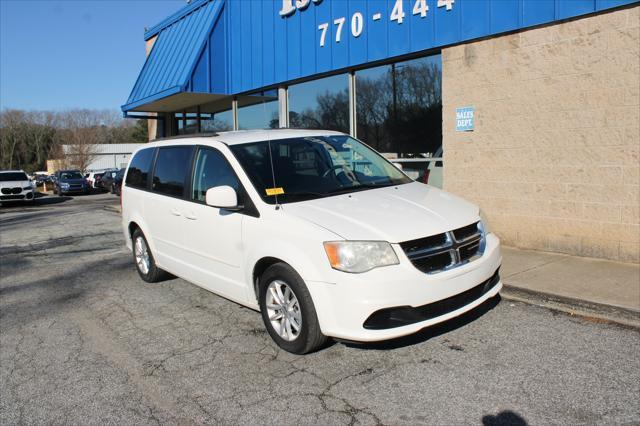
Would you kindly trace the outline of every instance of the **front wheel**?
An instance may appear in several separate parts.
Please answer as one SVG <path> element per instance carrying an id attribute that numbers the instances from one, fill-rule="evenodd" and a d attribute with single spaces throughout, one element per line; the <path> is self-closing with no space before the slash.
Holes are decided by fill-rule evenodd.
<path id="1" fill-rule="evenodd" d="M 268 268 L 262 275 L 259 282 L 259 301 L 262 318 L 268 332 L 277 345 L 286 351 L 296 354 L 304 354 L 315 350 L 324 345 L 327 339 L 321 332 L 314 305 L 310 294 L 304 282 L 294 269 L 284 263 L 277 263 Z"/>

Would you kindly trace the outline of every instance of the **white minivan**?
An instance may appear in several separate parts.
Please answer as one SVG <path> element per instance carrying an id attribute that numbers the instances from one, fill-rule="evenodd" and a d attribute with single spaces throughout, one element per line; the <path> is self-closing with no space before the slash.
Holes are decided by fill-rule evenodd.
<path id="1" fill-rule="evenodd" d="M 413 181 L 371 148 L 346 134 L 330 131 L 281 129 L 277 130 L 243 131 L 175 138 L 150 143 L 134 152 L 122 186 L 122 218 L 125 237 L 142 280 L 157 282 L 168 272 L 233 301 L 260 311 L 266 327 L 273 340 L 286 351 L 302 354 L 321 347 L 329 337 L 351 341 L 378 341 L 403 336 L 462 314 L 497 294 L 502 286 L 499 276 L 501 257 L 498 238 L 488 230 L 478 208 L 453 194 Z"/>

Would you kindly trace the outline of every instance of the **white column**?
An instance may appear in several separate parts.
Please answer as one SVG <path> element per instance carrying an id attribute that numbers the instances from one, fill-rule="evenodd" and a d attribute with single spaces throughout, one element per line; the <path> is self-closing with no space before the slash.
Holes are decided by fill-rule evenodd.
<path id="1" fill-rule="evenodd" d="M 237 130 L 239 129 L 238 122 L 238 104 L 237 99 L 234 98 L 232 101 L 232 108 L 233 126 L 233 130 Z"/>
<path id="2" fill-rule="evenodd" d="M 278 87 L 279 113 L 279 127 L 284 128 L 289 127 L 288 104 L 288 92 L 286 87 Z"/>
<path id="3" fill-rule="evenodd" d="M 356 77 L 354 71 L 349 74 L 349 115 L 350 131 L 350 135 L 355 138 L 357 137 L 357 126 L 356 103 Z"/>

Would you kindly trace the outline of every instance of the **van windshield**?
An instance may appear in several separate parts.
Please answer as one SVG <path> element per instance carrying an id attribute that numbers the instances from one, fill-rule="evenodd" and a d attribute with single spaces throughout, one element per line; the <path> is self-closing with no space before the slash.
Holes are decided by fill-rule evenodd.
<path id="1" fill-rule="evenodd" d="M 78 179 L 82 179 L 83 177 L 81 173 L 76 171 L 70 171 L 68 172 L 61 172 L 60 179 L 63 180 Z"/>
<path id="2" fill-rule="evenodd" d="M 318 198 L 387 186 L 409 183 L 411 180 L 383 157 L 362 143 L 346 135 L 332 135 L 294 138 L 235 145 L 230 147 L 256 189 L 266 203 L 275 204 L 277 196 L 278 203 L 286 203 Z"/>
<path id="3" fill-rule="evenodd" d="M 28 180 L 28 179 L 27 175 L 23 172 L 2 172 L 4 173 L 0 173 L 0 181 L 24 181 Z"/>

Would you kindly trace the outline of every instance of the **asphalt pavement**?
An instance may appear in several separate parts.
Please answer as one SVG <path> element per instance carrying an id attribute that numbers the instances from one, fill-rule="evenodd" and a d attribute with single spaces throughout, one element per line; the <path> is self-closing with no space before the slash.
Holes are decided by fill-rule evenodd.
<path id="1" fill-rule="evenodd" d="M 34 206 L 0 207 L 0 424 L 246 424 L 253 425 L 346 424 L 441 425 L 464 424 L 640 424 L 640 334 L 637 329 L 590 321 L 536 306 L 495 298 L 463 317 L 404 339 L 373 345 L 335 343 L 315 353 L 299 357 L 279 350 L 265 331 L 259 314 L 176 278 L 154 285 L 140 280 L 124 244 L 117 211 L 118 199 L 108 194 L 81 197 L 44 197 Z"/>

